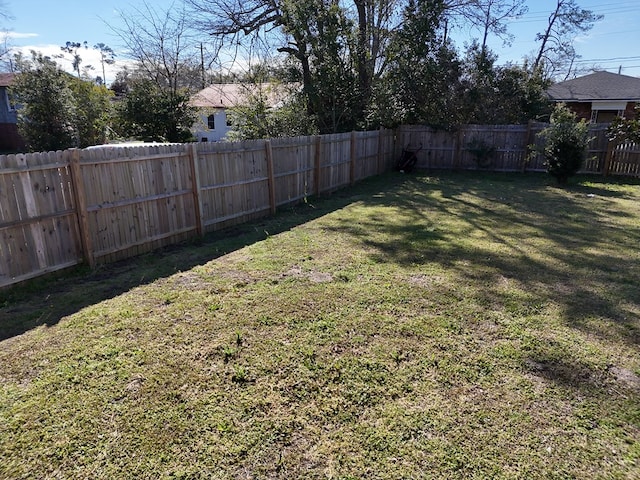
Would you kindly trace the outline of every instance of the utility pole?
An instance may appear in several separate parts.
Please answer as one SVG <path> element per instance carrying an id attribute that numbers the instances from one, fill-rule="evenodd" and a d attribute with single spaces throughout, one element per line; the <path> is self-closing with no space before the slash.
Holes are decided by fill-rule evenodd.
<path id="1" fill-rule="evenodd" d="M 206 88 L 205 70 L 204 59 L 204 53 L 203 44 L 201 41 L 200 45 L 201 63 L 201 71 L 202 89 Z"/>

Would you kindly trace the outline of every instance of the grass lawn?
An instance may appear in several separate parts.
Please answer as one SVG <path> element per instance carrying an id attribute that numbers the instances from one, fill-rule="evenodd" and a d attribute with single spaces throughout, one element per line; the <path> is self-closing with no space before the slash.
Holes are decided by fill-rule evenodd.
<path id="1" fill-rule="evenodd" d="M 0 479 L 40 478 L 329 479 L 640 478 L 640 183 L 579 176 L 566 190 L 555 186 L 553 179 L 543 175 L 456 174 L 405 176 L 391 173 L 285 211 L 268 220 L 210 236 L 197 243 L 90 271 L 81 270 L 0 293 Z"/>

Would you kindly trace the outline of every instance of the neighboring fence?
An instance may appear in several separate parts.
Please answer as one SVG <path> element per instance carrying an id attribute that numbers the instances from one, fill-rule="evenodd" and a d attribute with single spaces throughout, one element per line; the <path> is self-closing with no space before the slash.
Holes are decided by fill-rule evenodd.
<path id="1" fill-rule="evenodd" d="M 5 286 L 83 262 L 93 265 L 126 258 L 218 229 L 274 213 L 277 207 L 337 189 L 393 168 L 403 148 L 421 148 L 416 168 L 507 171 L 541 171 L 545 169 L 541 156 L 530 154 L 529 146 L 539 141 L 536 136 L 546 125 L 532 123 L 519 126 L 464 126 L 456 131 L 437 131 L 427 127 L 403 126 L 395 132 L 389 130 L 232 143 L 208 143 L 118 148 L 102 148 L 33 154 L 0 156 L 0 287 Z M 606 137 L 606 125 L 591 126 L 590 158 L 582 171 L 592 173 L 640 176 L 640 151 L 635 144 L 610 145 Z M 476 139 L 492 147 L 490 160 L 479 165 L 468 146 Z"/>
<path id="2" fill-rule="evenodd" d="M 367 177 L 388 171 L 394 163 L 394 132 L 387 130 L 237 143 L 205 143 L 181 145 L 86 149 L 38 154 L 0 156 L 0 287 L 5 286 L 86 261 L 90 265 L 114 261 L 142 253 L 211 231 L 273 213 L 278 206 L 299 201 L 307 196 L 333 191 Z"/>
<path id="3" fill-rule="evenodd" d="M 537 136 L 548 124 L 532 122 L 527 125 L 499 125 L 495 126 L 475 125 L 465 125 L 454 131 L 435 130 L 424 126 L 401 126 L 397 134 L 397 141 L 400 147 L 415 149 L 422 147 L 418 154 L 417 168 L 424 169 L 486 170 L 512 172 L 545 171 L 544 160 L 541 155 L 533 154 L 529 146 L 541 144 Z M 595 124 L 590 127 L 590 135 L 592 139 L 589 146 L 589 154 L 582 171 L 584 173 L 603 173 L 610 147 L 606 134 L 607 124 Z M 469 149 L 474 140 L 481 141 L 494 149 L 493 155 L 486 161 L 480 164 Z M 609 173 L 621 173 L 614 168 L 610 168 Z"/>
<path id="4" fill-rule="evenodd" d="M 640 145 L 633 143 L 610 144 L 607 158 L 602 172 L 606 175 L 622 175 L 627 176 L 640 177 Z"/>

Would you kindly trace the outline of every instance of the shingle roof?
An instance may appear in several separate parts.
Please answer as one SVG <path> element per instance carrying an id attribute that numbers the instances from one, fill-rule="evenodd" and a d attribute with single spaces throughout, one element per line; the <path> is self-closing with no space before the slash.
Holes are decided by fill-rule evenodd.
<path id="1" fill-rule="evenodd" d="M 559 101 L 581 101 L 604 100 L 620 100 L 635 101 L 640 100 L 640 78 L 617 74 L 605 71 L 595 72 L 595 73 L 558 83 L 549 87 L 546 92 L 552 100 Z"/>
<path id="2" fill-rule="evenodd" d="M 13 73 L 0 73 L 0 87 L 6 87 L 12 85 L 13 82 L 15 78 L 15 74 Z"/>
<path id="3" fill-rule="evenodd" d="M 190 103 L 193 107 L 216 108 L 232 108 L 243 104 L 249 95 L 263 92 L 266 96 L 267 104 L 271 107 L 283 101 L 288 95 L 285 86 L 268 83 L 260 84 L 213 84 L 209 86 L 192 96 Z"/>

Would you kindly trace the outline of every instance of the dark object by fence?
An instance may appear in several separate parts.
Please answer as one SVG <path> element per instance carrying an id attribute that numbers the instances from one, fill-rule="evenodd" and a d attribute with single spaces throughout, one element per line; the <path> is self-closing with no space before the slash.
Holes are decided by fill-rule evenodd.
<path id="1" fill-rule="evenodd" d="M 399 172 L 408 173 L 412 172 L 418 160 L 417 156 L 418 152 L 423 148 L 421 143 L 417 149 L 411 149 L 410 146 L 403 148 L 402 153 L 397 163 L 396 168 Z"/>

